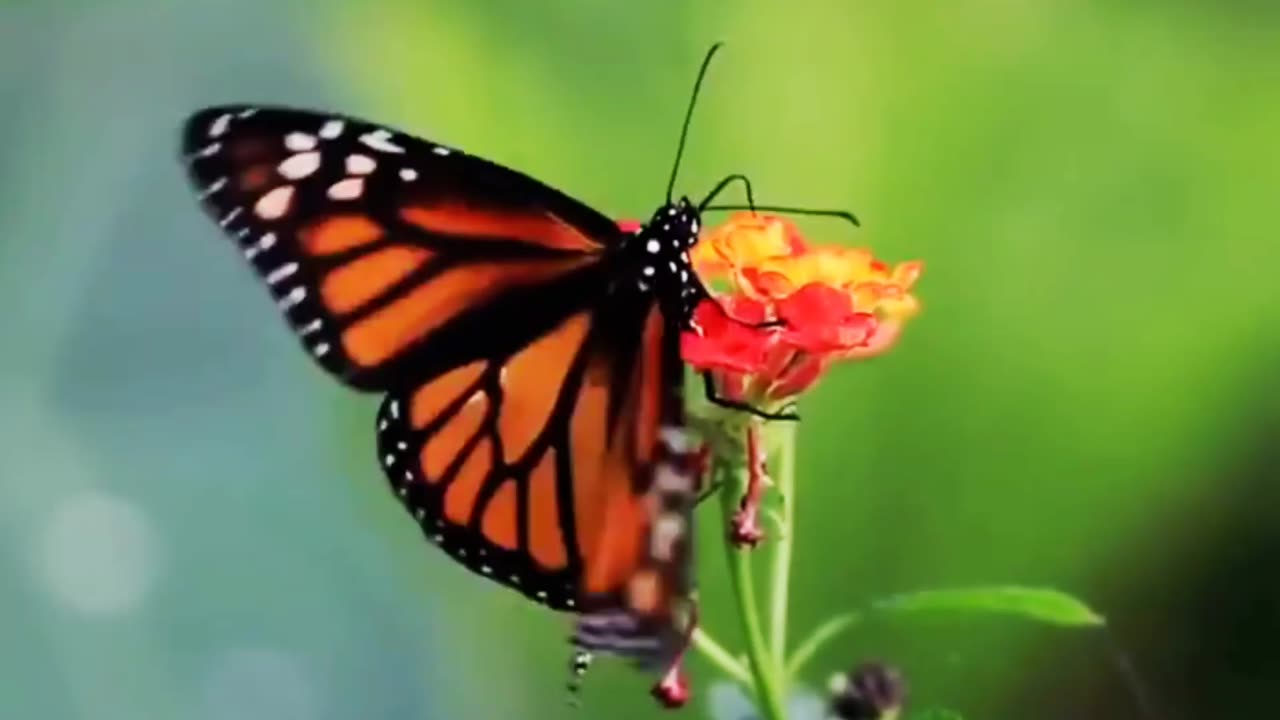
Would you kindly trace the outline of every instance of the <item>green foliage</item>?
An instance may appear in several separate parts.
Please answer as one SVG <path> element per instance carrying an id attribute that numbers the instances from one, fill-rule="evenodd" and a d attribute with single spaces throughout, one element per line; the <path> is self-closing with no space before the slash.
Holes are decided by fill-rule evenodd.
<path id="1" fill-rule="evenodd" d="M 1090 627 L 1104 625 L 1105 619 L 1078 599 L 1055 590 L 1014 586 L 994 586 L 933 590 L 892 596 L 874 603 L 872 609 L 878 613 L 905 614 L 925 612 L 965 612 L 992 613 L 1020 617 L 1050 624 L 1071 627 Z"/>
<path id="2" fill-rule="evenodd" d="M 1065 627 L 1083 628 L 1102 626 L 1105 622 L 1104 618 L 1078 599 L 1057 590 L 1017 586 L 987 586 L 930 590 L 891 596 L 874 602 L 865 613 L 851 612 L 834 616 L 818 626 L 806 639 L 799 644 L 788 660 L 786 666 L 789 677 L 795 677 L 820 649 L 843 632 L 854 627 L 870 616 L 890 616 L 929 613 L 978 613 L 1004 615 Z"/>

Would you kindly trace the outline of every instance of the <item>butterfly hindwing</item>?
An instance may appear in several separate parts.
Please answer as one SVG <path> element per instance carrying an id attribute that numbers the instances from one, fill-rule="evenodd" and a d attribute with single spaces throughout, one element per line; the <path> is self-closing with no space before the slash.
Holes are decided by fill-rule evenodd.
<path id="1" fill-rule="evenodd" d="M 183 144 L 191 178 L 212 218 L 234 239 L 267 286 L 298 336 L 320 364 L 346 382 L 361 389 L 387 389 L 411 373 L 420 374 L 465 357 L 485 355 L 499 345 L 519 346 L 521 333 L 476 333 L 477 324 L 500 319 L 510 326 L 544 330 L 601 282 L 598 261 L 619 235 L 612 221 L 553 189 L 526 176 L 453 149 L 349 117 L 283 109 L 238 107 L 215 107 L 196 114 L 186 124 Z M 528 303 L 534 294 L 550 302 Z M 561 288 L 548 298 L 546 288 Z M 435 352 L 420 352 L 429 343 Z"/>
<path id="2" fill-rule="evenodd" d="M 467 567 L 554 608 L 586 612 L 590 618 L 623 617 L 626 625 L 578 633 L 584 647 L 650 656 L 669 646 L 676 599 L 687 591 L 688 541 L 694 478 L 673 474 L 666 444 L 682 421 L 679 384 L 682 370 L 670 352 L 672 337 L 656 304 L 621 294 L 572 316 L 513 355 L 457 366 L 430 382 L 388 397 L 378 416 L 379 452 L 390 483 L 429 539 Z"/>

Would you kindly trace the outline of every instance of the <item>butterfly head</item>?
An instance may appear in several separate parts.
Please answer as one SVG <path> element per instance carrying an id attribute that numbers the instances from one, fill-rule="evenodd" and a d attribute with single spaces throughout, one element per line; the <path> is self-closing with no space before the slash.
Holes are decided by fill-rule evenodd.
<path id="1" fill-rule="evenodd" d="M 667 241 L 670 246 L 686 251 L 696 243 L 700 229 L 700 214 L 696 206 L 685 196 L 675 201 L 664 204 L 657 209 L 645 227 L 648 233 Z"/>

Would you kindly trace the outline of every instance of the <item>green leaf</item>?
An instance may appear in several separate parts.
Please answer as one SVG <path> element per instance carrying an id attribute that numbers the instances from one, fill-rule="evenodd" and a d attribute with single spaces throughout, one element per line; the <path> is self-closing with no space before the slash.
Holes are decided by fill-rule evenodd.
<path id="1" fill-rule="evenodd" d="M 1055 590 L 1014 586 L 992 586 L 933 590 L 891 596 L 876 602 L 872 606 L 875 611 L 883 613 L 944 612 L 976 612 L 1012 615 L 1060 626 L 1075 627 L 1102 626 L 1105 622 L 1104 618 L 1076 598 Z"/>

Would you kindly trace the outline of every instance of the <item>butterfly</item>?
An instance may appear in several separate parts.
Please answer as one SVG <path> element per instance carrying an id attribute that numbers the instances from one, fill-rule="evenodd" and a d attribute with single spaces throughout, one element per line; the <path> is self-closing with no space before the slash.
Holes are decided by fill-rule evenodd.
<path id="1" fill-rule="evenodd" d="M 671 199 L 675 167 L 665 201 L 641 228 L 627 233 L 605 215 L 522 173 L 453 148 L 355 117 L 278 107 L 224 106 L 199 110 L 185 124 L 181 150 L 200 202 L 261 278 L 299 341 L 322 369 L 353 389 L 383 394 L 376 421 L 378 460 L 393 491 L 430 541 L 471 570 L 555 609 L 579 613 L 575 644 L 661 664 L 688 638 L 679 621 L 690 615 L 692 509 L 699 481 L 693 441 L 685 427 L 680 332 L 690 329 L 692 309 L 710 296 L 691 268 L 688 255 L 713 197 L 743 176 L 726 177 L 702 203 Z M 677 169 L 694 107 L 691 100 L 680 137 Z M 696 95 L 716 46 L 706 55 L 694 89 Z"/>

